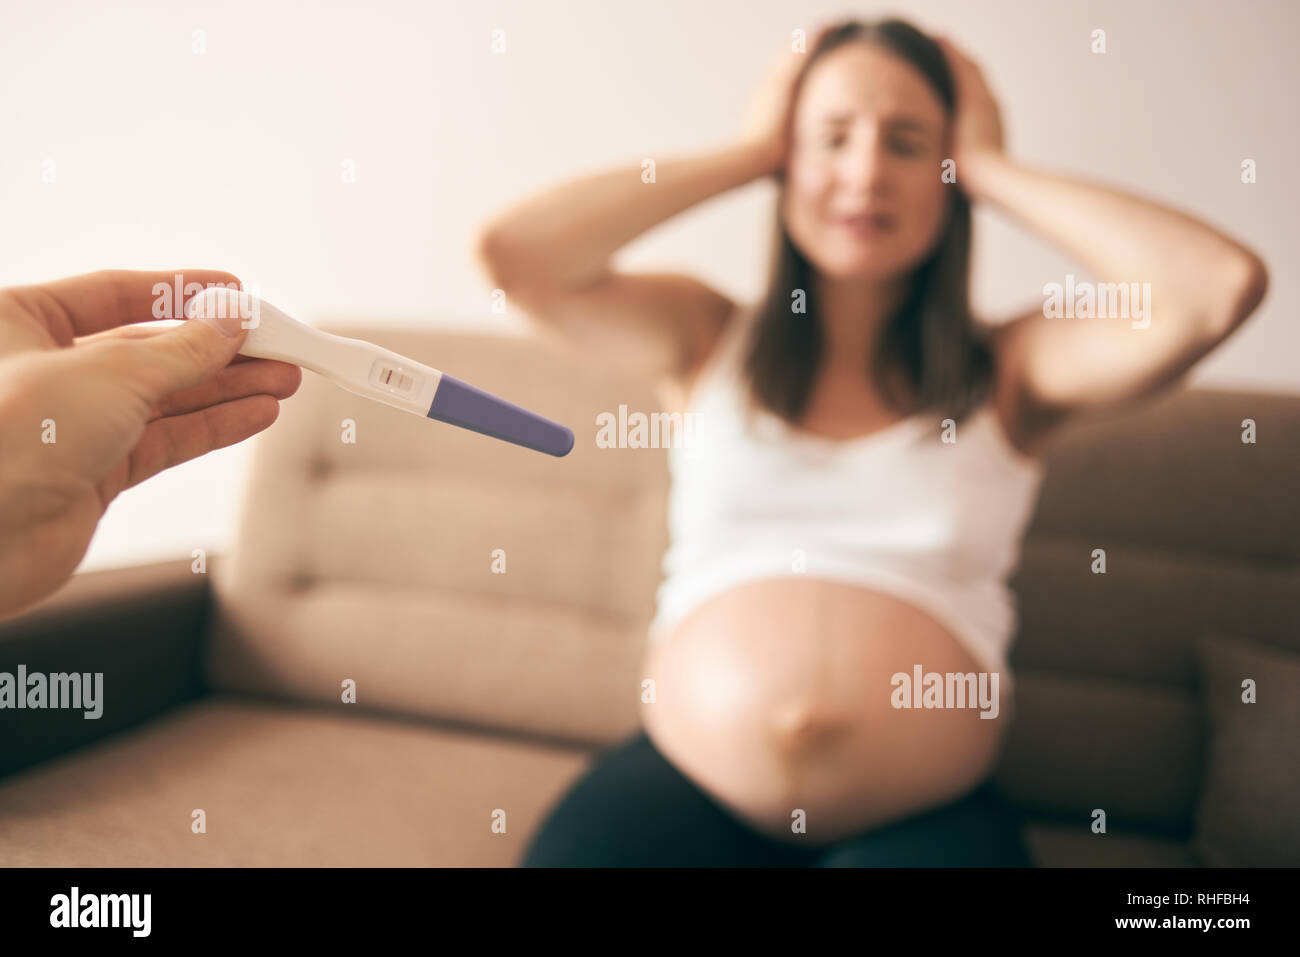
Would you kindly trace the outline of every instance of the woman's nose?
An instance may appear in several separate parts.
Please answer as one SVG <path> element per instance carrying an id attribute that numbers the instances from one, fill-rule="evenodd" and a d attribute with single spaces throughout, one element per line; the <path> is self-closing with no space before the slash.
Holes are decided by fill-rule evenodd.
<path id="1" fill-rule="evenodd" d="M 855 194 L 874 195 L 886 192 L 888 187 L 888 163 L 880 138 L 873 136 L 866 136 L 842 152 L 837 170 L 837 175 L 843 188 Z"/>

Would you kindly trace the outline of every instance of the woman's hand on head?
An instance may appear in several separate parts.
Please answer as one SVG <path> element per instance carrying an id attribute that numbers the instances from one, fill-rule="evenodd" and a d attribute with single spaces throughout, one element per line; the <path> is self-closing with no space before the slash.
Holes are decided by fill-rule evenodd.
<path id="1" fill-rule="evenodd" d="M 790 152 L 797 80 L 808 56 L 816 49 L 822 38 L 830 28 L 823 25 L 806 38 L 804 45 L 805 52 L 797 52 L 791 47 L 780 53 L 767 71 L 762 82 L 752 98 L 741 138 L 743 143 L 755 150 L 761 158 L 765 174 L 775 173 L 785 166 Z"/>
<path id="2" fill-rule="evenodd" d="M 1003 128 L 999 106 L 978 66 L 945 37 L 939 36 L 936 40 L 945 53 L 956 88 L 956 112 L 953 125 L 952 151 L 956 166 L 958 184 L 969 184 L 970 178 L 963 178 L 963 167 L 971 167 L 989 157 L 1000 157 L 1004 151 Z"/>

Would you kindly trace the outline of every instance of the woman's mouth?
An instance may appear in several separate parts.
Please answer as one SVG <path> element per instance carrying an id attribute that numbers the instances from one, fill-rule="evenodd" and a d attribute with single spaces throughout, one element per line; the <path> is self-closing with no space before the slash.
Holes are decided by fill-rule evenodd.
<path id="1" fill-rule="evenodd" d="M 893 230 L 896 224 L 895 218 L 891 214 L 879 213 L 860 213 L 849 215 L 835 215 L 832 220 L 835 225 L 860 238 L 872 238 L 881 236 Z"/>

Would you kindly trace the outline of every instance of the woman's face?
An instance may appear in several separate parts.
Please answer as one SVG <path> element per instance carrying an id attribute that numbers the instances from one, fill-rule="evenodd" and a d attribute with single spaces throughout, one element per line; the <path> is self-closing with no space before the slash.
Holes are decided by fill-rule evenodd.
<path id="1" fill-rule="evenodd" d="M 840 278 L 890 279 L 917 267 L 933 248 L 945 224 L 949 186 L 941 181 L 948 120 L 941 100 L 922 74 L 902 59 L 871 43 L 849 42 L 822 56 L 805 76 L 796 105 L 782 212 L 791 241 L 820 272 Z"/>

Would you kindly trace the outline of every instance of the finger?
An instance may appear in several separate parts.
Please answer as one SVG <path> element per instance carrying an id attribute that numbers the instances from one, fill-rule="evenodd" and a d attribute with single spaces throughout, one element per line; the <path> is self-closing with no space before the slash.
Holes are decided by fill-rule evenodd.
<path id="1" fill-rule="evenodd" d="M 294 394 L 301 383 L 302 371 L 298 366 L 275 360 L 243 357 L 246 361 L 242 363 L 230 365 L 211 378 L 197 385 L 165 395 L 155 403 L 155 417 L 178 416 L 252 395 L 265 394 L 283 400 Z"/>
<path id="2" fill-rule="evenodd" d="M 130 454 L 124 488 L 132 487 L 164 470 L 212 451 L 238 443 L 269 427 L 278 418 L 279 402 L 271 395 L 252 395 L 182 415 L 164 417 L 149 423 Z"/>
<path id="3" fill-rule="evenodd" d="M 159 403 L 168 394 L 198 385 L 230 365 L 249 334 L 238 315 L 191 319 L 164 330 L 159 335 L 98 345 L 102 354 L 96 358 L 103 371 L 129 387 L 146 402 Z"/>
<path id="4" fill-rule="evenodd" d="M 183 318 L 185 302 L 204 287 L 217 284 L 238 288 L 241 282 L 232 273 L 214 270 L 134 271 L 127 270 L 105 270 L 13 289 L 25 304 L 35 310 L 60 345 L 71 345 L 75 337 L 91 334 L 117 326 L 166 318 Z M 181 302 L 175 301 L 178 282 Z"/>
<path id="5" fill-rule="evenodd" d="M 807 37 L 804 45 L 805 51 L 809 54 L 816 52 L 826 37 L 832 29 L 832 25 L 827 24 L 816 28 L 812 31 L 811 35 Z M 792 59 L 801 62 L 804 58 L 796 53 L 793 57 L 787 56 L 782 58 L 788 62 Z"/>
<path id="6" fill-rule="evenodd" d="M 178 327 L 178 322 L 164 326 L 156 325 L 127 325 L 106 330 L 86 336 L 78 337 L 74 343 L 75 347 L 104 341 L 135 340 L 151 338 Z M 241 354 L 237 354 L 231 361 L 232 365 L 244 363 L 271 361 Z"/>
<path id="7" fill-rule="evenodd" d="M 953 43 L 945 38 L 940 42 L 953 65 L 955 71 L 962 76 L 973 75 L 980 75 L 979 67 L 975 62 Z"/>
<path id="8" fill-rule="evenodd" d="M 161 395 L 146 397 L 149 406 L 148 421 L 170 415 L 180 415 L 222 402 L 263 393 L 282 399 L 290 398 L 302 383 L 302 369 L 290 363 L 244 355 L 235 355 L 226 366 L 199 383 Z M 178 328 L 179 324 L 165 326 L 148 325 L 122 326 L 78 338 L 73 347 L 73 355 L 90 359 L 90 368 L 104 368 L 99 358 L 104 352 L 85 352 L 104 342 L 141 341 L 158 337 Z"/>
<path id="9" fill-rule="evenodd" d="M 148 338 L 165 332 L 167 327 L 156 325 L 127 325 L 112 328 L 84 336 L 77 336 L 73 346 L 78 346 L 111 340 Z"/>
<path id="10" fill-rule="evenodd" d="M 954 43 L 945 36 L 940 36 L 936 40 L 950 63 L 957 67 L 963 66 L 966 61 L 964 56 Z"/>
<path id="11" fill-rule="evenodd" d="M 937 42 L 941 49 L 951 68 L 955 69 L 960 66 L 960 55 L 951 42 L 945 37 L 940 37 Z"/>

